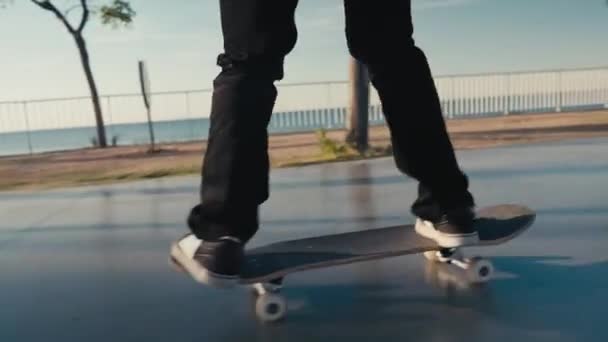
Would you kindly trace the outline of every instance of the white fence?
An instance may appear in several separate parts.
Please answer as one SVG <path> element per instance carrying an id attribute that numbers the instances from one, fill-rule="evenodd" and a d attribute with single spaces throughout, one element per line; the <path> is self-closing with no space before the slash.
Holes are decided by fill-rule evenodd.
<path id="1" fill-rule="evenodd" d="M 572 111 L 606 108 L 608 103 L 608 67 L 598 68 L 507 73 L 439 76 L 435 78 L 445 117 L 449 119 L 506 115 L 522 113 Z M 6 155 L 79 148 L 90 146 L 95 135 L 95 124 L 90 97 L 0 102 L 0 155 Z M 305 83 L 279 85 L 279 95 L 269 127 L 270 133 L 302 131 L 308 131 L 320 128 L 341 128 L 345 126 L 348 98 L 348 83 L 344 81 Z M 205 138 L 208 130 L 208 114 L 211 103 L 211 90 L 190 90 L 174 92 L 157 92 L 152 95 L 152 113 L 157 140 L 161 142 L 185 141 Z M 119 144 L 138 144 L 148 142 L 145 108 L 140 94 L 102 95 L 101 100 L 107 134 L 110 141 Z M 372 125 L 385 124 L 377 93 L 371 89 L 370 121 Z M 404 102 L 408 94 L 404 91 Z"/>

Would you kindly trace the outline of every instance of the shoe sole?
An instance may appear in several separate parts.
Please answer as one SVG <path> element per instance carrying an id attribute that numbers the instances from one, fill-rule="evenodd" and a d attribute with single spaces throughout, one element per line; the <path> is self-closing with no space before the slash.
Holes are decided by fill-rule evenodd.
<path id="1" fill-rule="evenodd" d="M 206 285 L 218 288 L 231 288 L 237 285 L 239 277 L 237 276 L 228 276 L 217 274 L 206 269 L 192 259 L 187 257 L 183 252 L 177 243 L 173 243 L 171 249 L 170 262 L 178 271 L 187 272 L 198 282 Z"/>
<path id="2" fill-rule="evenodd" d="M 418 234 L 422 236 L 433 240 L 440 246 L 444 248 L 455 248 L 467 246 L 471 246 L 478 245 L 480 240 L 477 232 L 466 234 L 446 234 L 441 232 L 426 224 L 418 224 L 418 222 L 415 226 L 415 230 Z"/>

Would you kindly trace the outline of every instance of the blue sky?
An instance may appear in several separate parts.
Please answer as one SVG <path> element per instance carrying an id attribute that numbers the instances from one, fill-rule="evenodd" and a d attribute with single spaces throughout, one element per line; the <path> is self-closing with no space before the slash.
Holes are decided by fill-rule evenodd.
<path id="1" fill-rule="evenodd" d="M 603 0 L 413 0 L 416 42 L 427 52 L 434 74 L 438 75 L 462 73 L 608 65 L 608 8 Z M 117 31 L 93 21 L 86 31 L 94 71 L 101 94 L 137 92 L 137 61 L 144 58 L 149 65 L 152 89 L 156 91 L 209 88 L 219 70 L 213 63 L 222 46 L 218 0 L 132 0 L 133 6 L 138 13 L 132 28 Z M 14 0 L 13 6 L 0 10 L 0 39 L 3 52 L 0 61 L 0 101 L 89 95 L 74 43 L 60 23 L 51 14 L 36 7 L 28 0 Z M 344 19 L 341 0 L 300 0 L 296 19 L 299 32 L 298 44 L 287 60 L 285 82 L 342 80 L 347 78 L 348 58 L 343 30 Z M 54 0 L 59 5 L 69 5 L 70 0 Z"/>

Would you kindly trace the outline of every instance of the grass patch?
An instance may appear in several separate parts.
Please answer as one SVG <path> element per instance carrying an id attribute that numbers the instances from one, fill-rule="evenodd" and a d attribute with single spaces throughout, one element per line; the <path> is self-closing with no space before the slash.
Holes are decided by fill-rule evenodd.
<path id="1" fill-rule="evenodd" d="M 327 133 L 325 129 L 316 130 L 316 134 L 322 157 L 337 158 L 348 155 L 354 151 L 345 144 L 341 144 L 332 139 L 327 137 Z"/>
<path id="2" fill-rule="evenodd" d="M 40 177 L 33 177 L 29 180 L 10 181 L 0 182 L 0 191 L 38 189 L 48 189 L 60 187 L 115 183 L 147 179 L 154 179 L 172 176 L 195 174 L 200 172 L 200 166 L 192 164 L 186 164 L 182 165 L 178 165 L 168 168 L 155 168 L 152 166 L 145 168 L 139 168 L 135 167 L 109 171 L 99 170 L 75 171 L 64 173 L 59 173 L 48 175 L 44 178 Z"/>
<path id="3" fill-rule="evenodd" d="M 294 158 L 273 163 L 274 167 L 282 168 L 302 166 L 319 164 L 333 162 L 351 161 L 358 160 L 378 158 L 390 156 L 393 154 L 390 146 L 372 146 L 363 153 L 359 153 L 354 149 L 346 147 L 345 152 L 339 153 L 322 153 L 315 156 Z"/>
<path id="4" fill-rule="evenodd" d="M 81 183 L 85 182 L 110 181 L 122 181 L 142 179 L 154 179 L 159 178 L 197 173 L 200 172 L 200 167 L 193 165 L 178 165 L 168 168 L 132 169 L 127 169 L 100 175 L 98 174 L 93 174 L 78 178 L 77 181 Z"/>

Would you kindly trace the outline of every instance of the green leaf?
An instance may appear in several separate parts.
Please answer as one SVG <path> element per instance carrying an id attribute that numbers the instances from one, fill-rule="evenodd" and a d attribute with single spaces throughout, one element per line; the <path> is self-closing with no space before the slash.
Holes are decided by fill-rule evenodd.
<path id="1" fill-rule="evenodd" d="M 103 25 L 110 25 L 115 28 L 122 26 L 127 26 L 131 24 L 136 13 L 131 7 L 130 3 L 127 1 L 119 0 L 115 0 L 109 5 L 105 5 L 100 8 L 100 14 Z"/>

